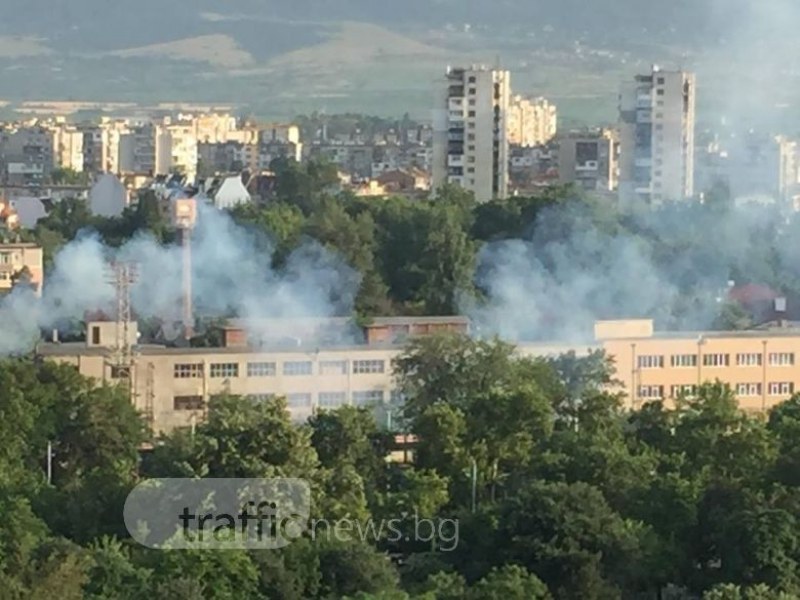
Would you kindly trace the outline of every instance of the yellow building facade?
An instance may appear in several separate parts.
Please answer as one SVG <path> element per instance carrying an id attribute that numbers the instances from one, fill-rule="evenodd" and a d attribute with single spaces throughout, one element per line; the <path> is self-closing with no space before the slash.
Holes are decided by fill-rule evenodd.
<path id="1" fill-rule="evenodd" d="M 118 364 L 119 331 L 114 323 L 89 324 L 87 342 L 71 344 L 45 343 L 36 348 L 38 356 L 75 366 L 81 374 L 104 382 L 130 385 L 134 404 L 148 419 L 154 430 L 164 432 L 198 423 L 205 417 L 209 398 L 224 393 L 249 397 L 256 401 L 272 396 L 285 396 L 294 420 L 304 421 L 319 409 L 333 409 L 345 405 L 373 406 L 389 403 L 398 392 L 391 363 L 403 350 L 402 344 L 366 344 L 321 348 L 300 346 L 273 350 L 235 346 L 215 348 L 178 348 L 150 345 L 135 346 L 137 335 L 134 329 L 125 333 L 134 349 L 131 378 L 122 378 Z M 519 344 L 519 355 L 534 357 L 557 356 L 571 351 L 582 357 L 591 351 L 602 350 L 614 361 L 617 384 L 611 388 L 625 393 L 628 407 L 636 410 L 648 401 L 663 400 L 670 406 L 678 397 L 692 394 L 700 384 L 719 380 L 731 386 L 743 410 L 760 413 L 790 398 L 800 387 L 800 370 L 797 363 L 800 350 L 800 330 L 783 329 L 739 332 L 656 333 L 650 320 L 597 322 L 594 341 L 581 344 Z"/>

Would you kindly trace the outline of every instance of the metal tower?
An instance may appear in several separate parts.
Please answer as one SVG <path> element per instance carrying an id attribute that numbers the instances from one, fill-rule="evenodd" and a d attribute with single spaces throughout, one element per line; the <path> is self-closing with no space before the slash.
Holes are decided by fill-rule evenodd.
<path id="1" fill-rule="evenodd" d="M 137 278 L 136 267 L 133 263 L 121 261 L 112 261 L 110 267 L 111 272 L 108 280 L 115 288 L 116 303 L 115 326 L 116 324 L 115 343 L 110 356 L 113 377 L 119 379 L 128 379 L 132 394 L 134 387 L 132 374 L 134 363 L 133 345 L 131 341 L 131 287 Z"/>

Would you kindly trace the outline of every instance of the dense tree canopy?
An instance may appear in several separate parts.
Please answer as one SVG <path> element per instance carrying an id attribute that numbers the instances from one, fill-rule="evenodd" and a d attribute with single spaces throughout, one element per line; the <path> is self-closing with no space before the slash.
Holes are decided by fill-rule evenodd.
<path id="1" fill-rule="evenodd" d="M 7 598 L 382 598 L 415 599 L 554 598 L 794 598 L 800 594 L 798 437 L 800 429 L 800 395 L 778 406 L 765 419 L 740 412 L 729 388 L 712 382 L 673 407 L 651 402 L 632 412 L 621 409 L 620 399 L 608 390 L 610 366 L 603 356 L 524 359 L 502 342 L 447 336 L 414 340 L 395 363 L 398 382 L 408 402 L 394 426 L 418 436 L 412 464 L 387 462 L 393 440 L 367 409 L 349 407 L 318 413 L 305 425 L 293 424 L 283 399 L 259 401 L 229 396 L 214 398 L 206 421 L 155 440 L 153 450 L 142 449 L 147 436 L 124 391 L 82 378 L 72 367 L 21 359 L 0 361 L 0 510 L 6 519 L 0 531 L 0 584 Z M 308 533 L 285 548 L 266 551 L 155 551 L 133 544 L 120 519 L 125 496 L 142 477 L 300 477 L 312 484 L 313 518 L 344 519 L 364 525 L 393 522 L 401 536 L 377 528 L 372 536 L 333 537 Z M 418 529 L 421 522 L 438 526 L 436 537 Z M 52 478 L 47 481 L 47 444 L 52 448 Z"/>

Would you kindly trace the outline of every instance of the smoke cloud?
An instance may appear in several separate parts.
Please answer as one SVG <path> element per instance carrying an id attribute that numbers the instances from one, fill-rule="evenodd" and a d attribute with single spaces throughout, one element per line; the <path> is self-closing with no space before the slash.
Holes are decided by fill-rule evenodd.
<path id="1" fill-rule="evenodd" d="M 593 333 L 593 322 L 600 319 L 653 318 L 660 329 L 699 331 L 709 329 L 718 315 L 730 280 L 740 283 L 756 282 L 780 287 L 780 281 L 775 281 L 773 267 L 784 273 L 796 271 L 790 249 L 798 245 L 783 246 L 782 239 L 792 240 L 792 231 L 777 208 L 749 204 L 721 212 L 698 204 L 669 206 L 651 213 L 628 216 L 626 228 L 599 220 L 586 205 L 560 206 L 542 211 L 529 238 L 489 243 L 480 251 L 476 282 L 486 297 L 479 301 L 473 299 L 463 303 L 463 310 L 472 318 L 479 335 L 497 335 L 508 340 L 546 340 L 570 342 L 588 341 Z"/>
<path id="2" fill-rule="evenodd" d="M 192 276 L 195 313 L 204 317 L 241 317 L 245 319 L 350 316 L 360 283 L 360 275 L 339 258 L 314 241 L 308 240 L 293 252 L 279 271 L 270 266 L 275 247 L 267 237 L 240 227 L 225 213 L 199 203 L 199 217 L 192 241 Z M 42 298 L 38 299 L 27 289 L 17 288 L 0 302 L 0 354 L 22 353 L 31 350 L 42 329 L 50 329 L 84 318 L 86 310 L 99 310 L 110 316 L 115 314 L 115 290 L 110 280 L 109 261 L 115 260 L 129 261 L 135 265 L 137 276 L 131 290 L 132 309 L 137 318 L 156 318 L 168 323 L 180 322 L 182 290 L 182 249 L 176 245 L 161 246 L 150 234 L 140 234 L 118 249 L 106 248 L 96 234 L 85 233 L 62 249 L 55 258 L 52 271 L 47 274 Z"/>

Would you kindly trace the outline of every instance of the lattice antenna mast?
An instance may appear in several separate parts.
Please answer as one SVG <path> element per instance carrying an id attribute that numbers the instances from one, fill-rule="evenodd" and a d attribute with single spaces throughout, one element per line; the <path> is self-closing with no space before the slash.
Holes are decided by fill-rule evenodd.
<path id="1" fill-rule="evenodd" d="M 111 273 L 108 281 L 114 286 L 116 299 L 115 329 L 115 345 L 112 352 L 112 365 L 117 368 L 119 374 L 130 378 L 134 360 L 133 347 L 131 340 L 132 323 L 131 298 L 131 288 L 137 278 L 136 266 L 132 263 L 121 261 L 111 261 Z"/>

